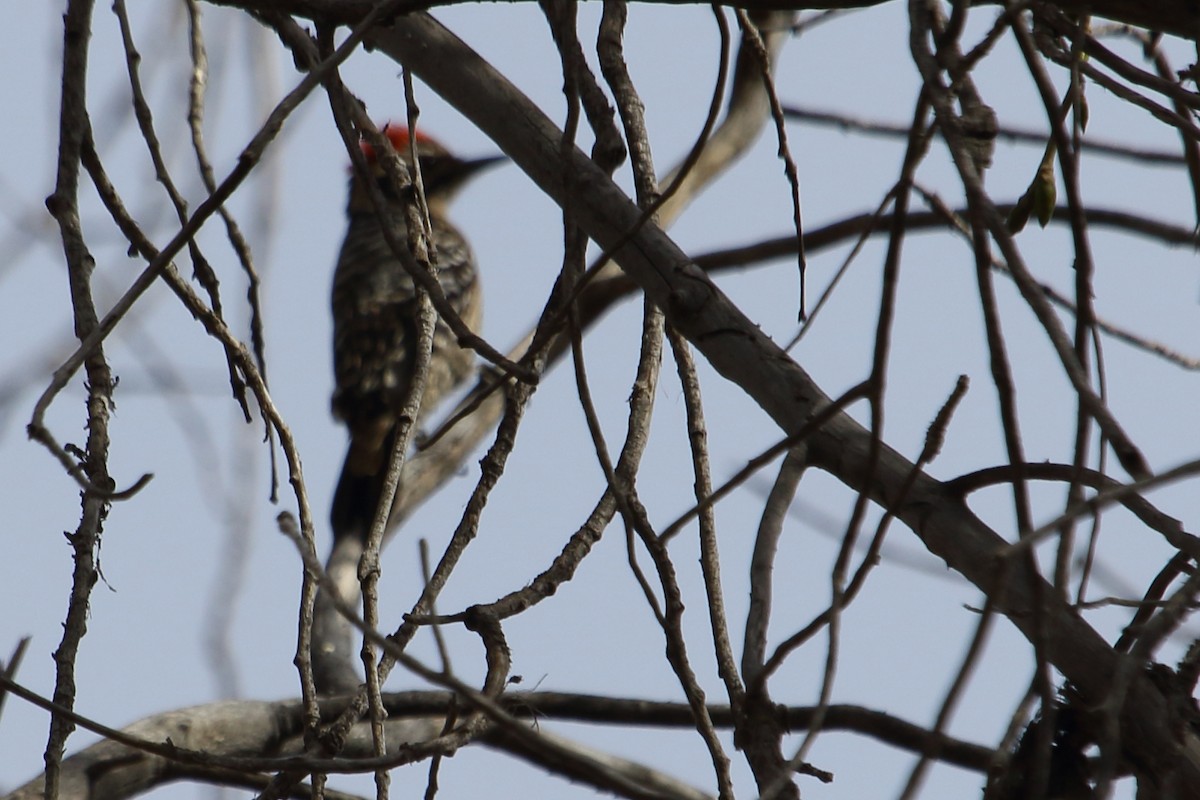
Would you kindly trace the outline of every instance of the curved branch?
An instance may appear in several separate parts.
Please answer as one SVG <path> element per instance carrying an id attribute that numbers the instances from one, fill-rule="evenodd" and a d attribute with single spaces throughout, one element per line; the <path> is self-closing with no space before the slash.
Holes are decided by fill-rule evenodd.
<path id="1" fill-rule="evenodd" d="M 302 701 L 291 699 L 273 702 L 231 701 L 175 710 L 147 717 L 117 732 L 77 714 L 71 717 L 80 725 L 108 738 L 63 760 L 60 800 L 122 800 L 183 777 L 217 784 L 257 787 L 265 776 L 246 761 L 258 755 L 261 769 L 281 759 L 260 758 L 267 752 L 287 756 L 302 753 Z M 686 704 L 552 692 L 515 692 L 501 696 L 506 711 L 542 725 L 546 719 L 609 725 L 634 725 L 685 730 L 693 728 L 692 709 Z M 993 748 L 949 737 L 934 737 L 928 730 L 889 714 L 855 705 L 832 705 L 826 711 L 824 729 L 859 734 L 916 754 L 937 745 L 941 761 L 978 772 L 986 770 Z M 669 776 L 632 761 L 603 755 L 554 735 L 553 741 L 608 775 L 608 782 L 588 781 L 592 786 L 628 796 L 702 800 L 708 796 Z M 418 742 L 438 736 L 454 694 L 440 691 L 384 693 L 389 742 Z M 558 773 L 546 756 L 498 728 L 482 736 L 481 743 L 516 755 Z M 806 706 L 774 706 L 774 712 L 784 726 L 794 729 L 807 725 L 816 709 Z M 371 754 L 371 734 L 365 722 L 352 732 L 345 755 Z M 42 783 L 40 776 L 0 800 L 36 800 L 41 797 Z M 727 704 L 707 707 L 715 726 L 729 729 L 735 715 Z M 322 714 L 329 719 L 353 700 L 349 696 L 326 700 Z M 13 693 L 44 706 L 53 704 L 4 679 Z M 614 784 L 642 782 L 639 793 L 620 793 Z M 355 768 L 350 759 L 342 759 L 343 772 L 368 772 L 370 767 Z M 300 785 L 291 796 L 309 798 L 311 790 Z M 203 759 L 183 758 L 184 750 L 204 754 Z M 337 800 L 353 800 L 351 796 L 327 794 Z"/>
<path id="2" fill-rule="evenodd" d="M 910 125 L 901 124 L 864 118 L 847 113 L 787 105 L 784 109 L 785 115 L 790 119 L 862 134 L 891 138 L 906 138 L 910 132 Z M 1186 164 L 1186 158 L 1178 152 L 1127 145 L 1117 141 L 1098 139 L 1090 136 L 1081 142 L 1081 152 L 1136 162 L 1141 165 L 1174 167 Z M 996 139 L 1015 144 L 1033 145 L 1043 149 L 1046 145 L 1047 135 L 1044 130 L 1002 127 L 997 130 Z"/>
<path id="3" fill-rule="evenodd" d="M 1072 465 L 1041 462 L 986 468 L 946 481 L 947 490 L 965 495 L 985 487 L 1013 480 L 1018 469 L 1025 479 L 1055 481 L 1066 483 L 1079 482 L 1097 491 L 1116 490 L 1124 485 L 1101 472 L 1089 469 L 1078 470 Z M 1200 538 L 1186 531 L 1180 520 L 1163 513 L 1140 494 L 1128 493 L 1116 499 L 1148 527 L 1161 533 L 1174 548 L 1200 559 Z"/>

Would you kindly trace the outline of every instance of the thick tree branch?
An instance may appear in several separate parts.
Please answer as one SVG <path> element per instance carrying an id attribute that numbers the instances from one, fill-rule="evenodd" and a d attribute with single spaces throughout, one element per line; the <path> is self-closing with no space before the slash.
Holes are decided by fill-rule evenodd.
<path id="1" fill-rule="evenodd" d="M 1139 27 L 1192 39 L 1200 38 L 1200 11 L 1195 0 L 1157 0 L 1153 2 L 1138 0 L 1062 0 L 1053 5 L 1072 16 L 1093 15 Z M 352 25 L 368 13 L 375 3 L 371 0 L 211 0 L 217 4 L 234 6 L 254 11 L 279 13 Z M 791 10 L 796 11 L 864 8 L 884 4 L 885 0 L 741 0 L 736 6 L 752 11 Z M 432 2 L 413 2 L 412 8 L 430 8 L 455 4 L 452 0 L 436 0 Z M 689 0 L 641 0 L 675 5 L 690 4 Z M 1002 0 L 983 0 L 972 5 L 1003 5 Z"/>
<path id="2" fill-rule="evenodd" d="M 77 717 L 79 723 L 104 735 L 119 736 L 123 742 L 109 738 L 72 755 L 63 762 L 59 800 L 121 800 L 182 778 L 256 788 L 264 776 L 260 771 L 231 769 L 238 759 L 274 753 L 281 757 L 302 755 L 302 703 L 296 699 L 275 702 L 232 701 L 170 711 L 141 720 L 116 733 Z M 563 693 L 516 692 L 503 695 L 503 706 L 514 715 L 543 724 L 550 719 L 609 725 L 638 725 L 685 731 L 693 728 L 692 709 L 686 704 Z M 853 705 L 832 705 L 826 710 L 825 729 L 856 733 L 917 754 L 937 745 L 942 761 L 967 769 L 984 772 L 992 755 L 991 748 L 947 737 L 933 737 L 928 730 L 885 713 Z M 440 691 L 384 693 L 390 749 L 438 736 L 453 694 Z M 643 796 L 701 799 L 707 796 L 666 775 L 625 759 L 607 757 L 556 737 L 555 742 L 584 754 L 614 782 L 644 780 Z M 515 754 L 554 772 L 547 758 L 498 727 L 482 737 L 486 745 Z M 371 755 L 371 736 L 366 722 L 354 729 L 343 754 L 344 772 L 367 772 L 368 768 L 355 769 L 350 757 Z M 813 716 L 814 708 L 775 706 L 773 712 L 783 727 L 803 728 Z M 11 792 L 1 800 L 36 800 L 41 797 L 42 783 L 40 777 Z M 714 725 L 731 728 L 735 714 L 727 704 L 708 706 Z M 331 718 L 350 702 L 350 698 L 330 698 L 323 704 L 324 717 Z M 168 753 L 175 748 L 205 753 L 206 759 L 173 760 Z M 302 785 L 291 796 L 301 798 L 311 795 Z M 591 783 L 598 788 L 608 788 L 599 780 Z M 31 699 L 25 690 L 20 690 L 22 698 Z"/>

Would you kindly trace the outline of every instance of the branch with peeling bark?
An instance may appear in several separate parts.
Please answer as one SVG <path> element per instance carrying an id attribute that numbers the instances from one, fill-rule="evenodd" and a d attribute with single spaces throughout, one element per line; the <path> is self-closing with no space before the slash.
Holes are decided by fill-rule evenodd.
<path id="1" fill-rule="evenodd" d="M 262 788 L 265 771 L 303 763 L 303 705 L 295 699 L 274 702 L 232 701 L 175 710 L 146 718 L 116 732 L 77 716 L 76 722 L 108 738 L 63 760 L 59 800 L 119 800 L 181 778 L 254 789 Z M 480 738 L 483 743 L 570 778 L 623 797 L 702 800 L 709 795 L 663 773 L 627 759 L 610 756 L 540 729 L 537 736 L 552 739 L 555 750 L 530 747 L 530 741 L 495 728 Z M 692 728 L 692 712 L 687 704 L 545 692 L 514 692 L 505 694 L 503 708 L 526 721 L 566 720 L 604 725 L 634 725 L 683 730 Z M 991 748 L 948 737 L 933 737 L 928 731 L 891 715 L 858 706 L 834 705 L 825 711 L 826 728 L 860 734 L 917 754 L 937 743 L 946 762 L 978 772 L 985 770 L 992 755 Z M 448 692 L 385 693 L 382 698 L 389 715 L 387 725 L 388 755 L 400 754 L 406 744 L 434 739 L 442 730 L 445 712 L 455 698 Z M 373 756 L 372 737 L 366 722 L 353 729 L 339 760 L 323 760 L 320 766 L 332 772 L 367 772 L 371 766 L 358 760 Z M 775 706 L 772 711 L 781 724 L 795 729 L 808 724 L 814 708 Z M 40 777 L 6 795 L 2 800 L 31 800 L 42 796 Z M 725 729 L 733 725 L 734 713 L 728 705 L 712 705 L 708 713 L 716 725 Z M 344 697 L 323 701 L 323 715 L 331 719 L 351 701 Z M 311 798 L 311 787 L 297 786 L 290 797 Z M 24 699 L 45 700 L 13 685 Z M 345 800 L 351 796 L 327 792 L 327 796 Z"/>

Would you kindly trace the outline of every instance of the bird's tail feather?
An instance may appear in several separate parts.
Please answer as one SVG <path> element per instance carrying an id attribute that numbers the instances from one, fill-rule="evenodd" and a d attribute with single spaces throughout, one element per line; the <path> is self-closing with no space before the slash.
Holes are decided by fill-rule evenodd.
<path id="1" fill-rule="evenodd" d="M 365 542 L 381 498 L 386 475 L 388 456 L 392 450 L 390 438 L 383 449 L 385 456 L 376 469 L 365 471 L 356 468 L 353 446 L 347 456 L 335 491 L 331 509 L 331 525 L 335 540 L 350 536 L 355 537 Z"/>

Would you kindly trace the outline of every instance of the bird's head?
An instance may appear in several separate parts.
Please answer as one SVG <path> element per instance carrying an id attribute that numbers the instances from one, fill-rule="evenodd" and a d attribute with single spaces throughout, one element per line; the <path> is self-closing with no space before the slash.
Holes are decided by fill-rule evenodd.
<path id="1" fill-rule="evenodd" d="M 414 144 L 419 163 L 422 181 L 431 213 L 438 213 L 457 193 L 467 181 L 485 168 L 505 160 L 502 155 L 475 159 L 462 159 L 452 154 L 436 140 L 422 131 L 410 132 L 406 126 L 389 123 L 382 128 L 396 154 L 411 167 Z M 363 140 L 360 146 L 370 172 L 388 202 L 399 204 L 401 200 L 392 181 L 384 173 L 377 150 L 370 142 Z M 351 178 L 350 211 L 372 211 L 369 197 L 358 183 L 357 176 Z"/>

